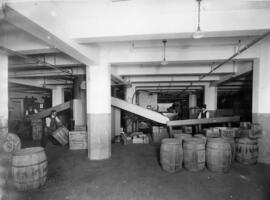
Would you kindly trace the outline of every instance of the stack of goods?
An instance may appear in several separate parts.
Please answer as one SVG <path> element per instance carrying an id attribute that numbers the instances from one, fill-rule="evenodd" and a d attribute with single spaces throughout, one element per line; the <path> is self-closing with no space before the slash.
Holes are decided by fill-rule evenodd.
<path id="1" fill-rule="evenodd" d="M 236 137 L 237 137 L 236 142 L 236 160 L 241 163 L 244 164 L 256 164 L 257 162 L 259 152 L 258 141 L 258 137 L 259 139 L 262 135 L 262 129 L 261 125 L 257 123 L 245 122 L 241 122 L 239 132 Z"/>
<path id="2" fill-rule="evenodd" d="M 32 121 L 31 119 L 32 133 L 32 139 L 35 140 L 41 140 L 42 135 L 43 131 L 43 123 L 41 119 L 33 119 Z"/>
<path id="3" fill-rule="evenodd" d="M 262 136 L 262 129 L 261 125 L 257 123 L 245 122 L 241 122 L 240 125 L 239 133 L 238 133 L 237 137 L 245 137 L 254 138 L 258 138 Z"/>
<path id="4" fill-rule="evenodd" d="M 180 140 L 172 138 L 165 138 L 167 139 L 162 139 L 162 142 L 160 150 L 160 162 L 163 170 L 168 171 L 166 172 L 173 173 L 179 171 L 182 169 L 183 158 L 183 154 L 182 143 Z"/>
<path id="5" fill-rule="evenodd" d="M 165 138 L 168 138 L 169 136 L 168 132 L 167 127 L 159 126 L 152 126 L 152 134 L 153 142 L 156 143 L 161 143 L 161 140 Z"/>
<path id="6" fill-rule="evenodd" d="M 19 137 L 16 134 L 12 133 L 8 133 L 8 122 L 2 118 L 0 118 L 0 152 L 2 151 L 8 153 L 12 153 L 17 151 L 21 149 L 21 141 Z"/>
<path id="7" fill-rule="evenodd" d="M 69 131 L 69 146 L 70 150 L 74 150 L 87 149 L 88 145 L 87 146 L 88 142 L 87 137 L 87 132 L 82 130 L 83 131 Z"/>
<path id="8" fill-rule="evenodd" d="M 45 184 L 47 177 L 47 169 L 48 171 L 47 162 L 47 158 L 44 149 L 41 147 L 33 147 L 31 148 L 25 148 L 18 151 L 13 154 L 12 161 L 12 173 L 14 184 L 15 187 L 20 191 L 26 191 L 39 188 Z"/>
<path id="9" fill-rule="evenodd" d="M 8 190 L 7 185 L 9 174 L 11 170 L 11 166 L 12 154 L 15 153 L 20 150 L 21 146 L 21 142 L 18 136 L 17 135 L 12 133 L 8 133 L 8 120 L 1 117 L 0 118 L 0 199 L 8 199 Z"/>
<path id="10" fill-rule="evenodd" d="M 147 135 L 142 132 L 133 132 L 133 133 L 129 135 L 125 134 L 127 133 L 121 132 L 121 139 L 122 143 L 126 145 L 127 144 L 149 144 L 149 139 L 148 135 Z"/>
<path id="11" fill-rule="evenodd" d="M 149 137 L 145 134 L 142 132 L 135 132 L 131 134 L 132 139 L 132 143 L 135 144 L 149 144 Z"/>
<path id="12" fill-rule="evenodd" d="M 181 169 L 183 164 L 185 169 L 192 171 L 200 171 L 206 167 L 211 171 L 217 173 L 225 173 L 229 172 L 232 163 L 235 159 L 239 162 L 245 164 L 253 164 L 257 163 L 258 155 L 258 143 L 257 139 L 261 136 L 262 132 L 260 124 L 243 123 L 245 125 L 239 128 L 223 127 L 215 127 L 204 129 L 202 134 L 197 134 L 193 136 L 190 134 L 183 133 L 184 131 L 177 133 L 176 130 L 173 134 L 174 138 L 167 138 L 162 140 L 160 155 L 162 168 L 166 171 L 171 172 L 176 172 Z M 241 134 L 241 130 L 249 130 L 249 134 L 245 135 Z"/>
<path id="13" fill-rule="evenodd" d="M 185 138 L 183 144 L 184 166 L 187 170 L 196 172 L 199 171 L 203 170 L 205 167 L 205 140 L 200 138 Z"/>
<path id="14" fill-rule="evenodd" d="M 232 157 L 232 153 L 230 143 L 226 140 L 222 138 L 209 138 L 207 142 L 206 151 L 206 157 L 207 167 L 210 171 L 220 173 L 225 173 L 229 172 L 231 164 Z"/>

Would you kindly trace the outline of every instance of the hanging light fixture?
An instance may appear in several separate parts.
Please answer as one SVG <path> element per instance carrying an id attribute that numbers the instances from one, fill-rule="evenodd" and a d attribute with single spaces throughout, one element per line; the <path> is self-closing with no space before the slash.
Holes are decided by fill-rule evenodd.
<path id="1" fill-rule="evenodd" d="M 196 31 L 193 33 L 193 38 L 195 39 L 199 39 L 203 37 L 204 36 L 202 31 L 200 27 L 200 17 L 201 5 L 201 1 L 203 0 L 196 0 L 198 3 L 198 23 Z"/>
<path id="2" fill-rule="evenodd" d="M 167 66 L 168 62 L 166 59 L 166 46 L 167 40 L 163 40 L 162 43 L 163 41 L 163 60 L 161 61 L 161 65 L 165 66 L 166 64 Z"/>

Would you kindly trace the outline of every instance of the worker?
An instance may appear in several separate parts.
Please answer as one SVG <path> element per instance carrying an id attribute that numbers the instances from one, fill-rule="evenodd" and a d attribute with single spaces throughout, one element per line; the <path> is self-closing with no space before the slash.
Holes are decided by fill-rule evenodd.
<path id="1" fill-rule="evenodd" d="M 204 105 L 203 103 L 202 108 L 198 115 L 198 119 L 207 118 L 209 118 L 209 113 L 206 109 L 206 107 L 207 107 L 205 103 Z"/>
<path id="2" fill-rule="evenodd" d="M 45 125 L 43 134 L 41 140 L 41 146 L 45 148 L 47 143 L 48 138 L 53 144 L 58 145 L 59 145 L 59 143 L 52 135 L 54 131 L 58 128 L 62 126 L 62 124 L 61 120 L 57 117 L 57 113 L 56 110 L 52 110 L 51 113 L 51 115 L 45 119 Z"/>
<path id="3" fill-rule="evenodd" d="M 207 106 L 206 104 L 203 104 L 201 110 L 198 115 L 198 119 L 210 118 L 209 117 L 209 112 L 206 110 Z M 210 126 L 208 125 L 204 125 L 198 124 L 200 125 L 196 126 L 196 133 L 201 133 L 202 131 L 202 129 L 207 128 Z"/>

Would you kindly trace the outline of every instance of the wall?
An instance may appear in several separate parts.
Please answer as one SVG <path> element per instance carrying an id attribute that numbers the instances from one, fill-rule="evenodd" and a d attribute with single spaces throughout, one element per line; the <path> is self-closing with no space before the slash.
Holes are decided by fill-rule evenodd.
<path id="1" fill-rule="evenodd" d="M 143 91 L 139 91 L 141 92 L 138 92 L 137 101 L 140 106 L 145 108 L 149 108 L 150 105 L 151 107 L 151 109 L 157 110 L 157 105 L 158 107 L 157 100 L 158 95 L 155 93 L 151 93 Z"/>

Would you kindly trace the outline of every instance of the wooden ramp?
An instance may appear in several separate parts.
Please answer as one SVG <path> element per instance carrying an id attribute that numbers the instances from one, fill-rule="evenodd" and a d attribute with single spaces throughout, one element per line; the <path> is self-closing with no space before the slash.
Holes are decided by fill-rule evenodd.
<path id="1" fill-rule="evenodd" d="M 151 120 L 162 124 L 167 124 L 167 123 L 169 120 L 169 118 L 157 112 L 144 108 L 134 104 L 129 103 L 123 100 L 117 98 L 111 97 L 111 105 L 118 108 L 135 114 L 140 116 Z"/>
<path id="2" fill-rule="evenodd" d="M 34 119 L 40 119 L 46 117 L 50 115 L 52 110 L 56 110 L 56 112 L 60 112 L 71 108 L 73 103 L 73 101 L 70 101 L 66 102 L 62 104 L 60 104 L 56 106 L 49 108 L 40 112 L 29 116 L 31 120 Z"/>
<path id="3" fill-rule="evenodd" d="M 166 124 L 170 127 L 181 126 L 195 125 L 204 124 L 208 124 L 225 123 L 234 122 L 238 122 L 240 121 L 240 117 L 238 116 L 234 116 L 230 117 L 221 117 L 205 119 L 194 119 L 182 120 L 170 121 Z"/>

